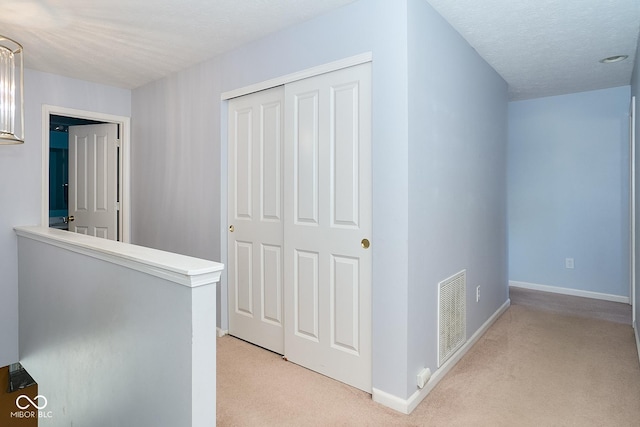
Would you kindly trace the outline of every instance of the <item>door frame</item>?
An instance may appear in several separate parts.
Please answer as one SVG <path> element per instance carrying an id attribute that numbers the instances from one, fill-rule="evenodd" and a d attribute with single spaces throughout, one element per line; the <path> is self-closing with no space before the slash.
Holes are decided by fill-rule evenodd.
<path id="1" fill-rule="evenodd" d="M 630 210 L 630 299 L 630 304 L 632 308 L 632 324 L 636 325 L 636 310 L 635 310 L 637 286 L 636 273 L 636 190 L 636 146 L 636 97 L 632 96 L 630 101 L 629 122 L 629 140 L 630 148 L 629 152 L 630 162 L 630 168 L 629 172 L 630 178 L 630 198 L 629 202 Z"/>
<path id="2" fill-rule="evenodd" d="M 220 235 L 221 262 L 226 265 L 228 261 L 227 253 L 228 249 L 228 179 L 228 103 L 230 99 L 304 79 L 373 61 L 372 51 L 359 54 L 331 62 L 308 68 L 290 74 L 284 75 L 268 80 L 226 91 L 221 94 L 220 122 L 221 128 L 220 136 L 221 140 L 220 172 L 221 176 Z M 228 287 L 227 268 L 221 275 L 219 297 L 220 301 L 219 308 L 219 320 L 218 335 L 223 336 L 227 334 L 229 329 L 228 296 Z"/>
<path id="3" fill-rule="evenodd" d="M 48 227 L 49 219 L 49 157 L 50 141 L 49 137 L 50 123 L 50 116 L 55 115 L 118 124 L 120 129 L 119 174 L 120 209 L 118 213 L 119 224 L 118 241 L 129 243 L 130 239 L 130 124 L 130 117 L 120 116 L 44 104 L 42 108 L 42 155 L 41 222 L 41 226 Z"/>

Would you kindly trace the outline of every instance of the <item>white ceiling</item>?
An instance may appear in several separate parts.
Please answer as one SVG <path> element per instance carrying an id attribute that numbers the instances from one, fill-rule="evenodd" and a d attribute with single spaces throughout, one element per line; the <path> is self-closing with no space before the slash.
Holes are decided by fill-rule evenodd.
<path id="1" fill-rule="evenodd" d="M 640 25 L 640 0 L 427 0 L 509 84 L 510 98 L 514 100 L 578 92 L 626 85 L 630 84 Z M 628 59 L 620 63 L 602 64 L 599 60 L 615 55 L 629 55 Z"/>
<path id="2" fill-rule="evenodd" d="M 13 38 L 25 47 L 25 67 L 126 88 L 134 88 L 175 72 L 278 30 L 344 5 L 355 0 L 0 0 L 0 34 Z M 640 0 L 428 0 L 450 23 L 509 84 L 511 99 L 523 99 L 612 87 L 629 84 L 640 24 Z M 614 64 L 600 64 L 599 59 L 618 54 L 630 55 L 628 60 Z"/>
<path id="3" fill-rule="evenodd" d="M 125 88 L 134 88 L 178 71 L 276 31 L 354 1 L 349 0 L 66 0 L 0 0 L 0 34 L 13 39 L 24 46 L 25 67 L 33 69 Z"/>

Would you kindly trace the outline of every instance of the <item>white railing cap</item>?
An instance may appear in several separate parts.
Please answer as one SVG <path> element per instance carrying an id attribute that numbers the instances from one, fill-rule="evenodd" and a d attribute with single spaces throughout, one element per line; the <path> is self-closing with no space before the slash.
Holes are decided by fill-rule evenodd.
<path id="1" fill-rule="evenodd" d="M 40 226 L 19 226 L 14 228 L 17 235 L 22 237 L 52 245 L 57 247 L 116 264 L 161 278 L 189 287 L 194 287 L 217 283 L 224 268 L 223 264 L 217 262 L 111 240 Z"/>

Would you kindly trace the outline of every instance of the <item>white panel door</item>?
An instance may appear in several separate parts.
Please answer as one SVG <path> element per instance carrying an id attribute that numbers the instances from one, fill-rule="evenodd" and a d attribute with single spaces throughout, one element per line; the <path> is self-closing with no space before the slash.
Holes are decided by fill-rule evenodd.
<path id="1" fill-rule="evenodd" d="M 69 196 L 68 200 L 69 218 L 69 231 L 115 240 L 118 238 L 117 207 L 118 187 L 118 165 L 117 161 L 118 127 L 116 123 L 75 126 L 69 127 Z"/>
<path id="2" fill-rule="evenodd" d="M 364 64 L 288 84 L 285 88 L 285 238 L 285 356 L 291 361 L 363 390 L 371 392 L 371 251 L 368 247 L 372 228 L 371 205 L 371 137 L 370 133 L 371 101 L 370 64 Z"/>
<path id="3" fill-rule="evenodd" d="M 281 354 L 284 350 L 283 325 L 283 260 L 282 161 L 283 88 L 279 87 L 229 100 L 228 131 L 229 144 L 228 185 L 228 205 L 229 231 L 228 248 L 229 330 L 230 334 Z"/>

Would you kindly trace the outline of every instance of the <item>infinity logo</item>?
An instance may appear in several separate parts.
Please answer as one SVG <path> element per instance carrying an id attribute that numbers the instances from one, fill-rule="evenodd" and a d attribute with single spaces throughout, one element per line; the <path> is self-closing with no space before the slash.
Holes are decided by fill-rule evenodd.
<path id="1" fill-rule="evenodd" d="M 27 409 L 30 405 L 38 409 L 39 410 L 43 409 L 47 406 L 48 402 L 45 396 L 41 395 L 39 395 L 35 396 L 34 400 L 32 400 L 27 396 L 25 395 L 21 395 L 17 397 L 15 402 L 17 407 L 23 410 Z M 36 403 L 38 399 L 43 399 L 45 403 L 41 406 L 40 406 Z M 19 402 L 21 399 L 25 400 L 28 402 L 25 406 L 21 406 Z"/>

